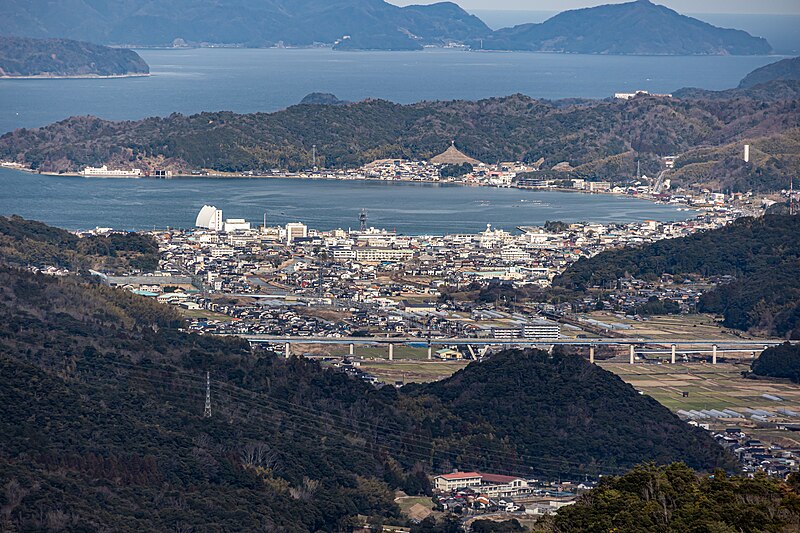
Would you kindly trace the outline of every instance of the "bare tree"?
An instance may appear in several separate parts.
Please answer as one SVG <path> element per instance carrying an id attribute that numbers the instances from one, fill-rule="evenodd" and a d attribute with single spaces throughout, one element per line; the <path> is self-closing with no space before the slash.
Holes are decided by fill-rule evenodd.
<path id="1" fill-rule="evenodd" d="M 244 446 L 241 451 L 240 456 L 243 466 L 248 467 L 258 467 L 270 470 L 274 470 L 278 463 L 278 454 L 272 450 L 266 443 L 260 442 L 255 443 L 249 443 Z"/>

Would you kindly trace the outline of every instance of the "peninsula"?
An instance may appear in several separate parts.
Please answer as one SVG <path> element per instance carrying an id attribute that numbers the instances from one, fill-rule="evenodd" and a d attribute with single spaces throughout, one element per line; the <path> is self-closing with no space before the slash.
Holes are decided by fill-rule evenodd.
<path id="1" fill-rule="evenodd" d="M 38 39 L 0 36 L 0 78 L 60 78 L 145 76 L 149 74 L 149 65 L 133 50 L 115 48 L 84 42 L 62 39 Z"/>

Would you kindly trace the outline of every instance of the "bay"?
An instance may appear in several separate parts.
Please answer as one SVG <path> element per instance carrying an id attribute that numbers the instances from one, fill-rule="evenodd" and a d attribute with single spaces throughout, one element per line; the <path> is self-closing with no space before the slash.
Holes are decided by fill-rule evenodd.
<path id="1" fill-rule="evenodd" d="M 673 207 L 625 197 L 439 184 L 280 178 L 179 178 L 168 180 L 144 179 L 89 179 L 78 177 L 40 175 L 0 168 L 0 215 L 16 214 L 67 229 L 91 229 L 97 226 L 126 230 L 140 230 L 171 227 L 192 228 L 197 213 L 204 204 L 211 204 L 223 210 L 225 218 L 244 218 L 256 225 L 261 223 L 265 212 L 270 226 L 298 220 L 320 230 L 357 228 L 359 211 L 367 208 L 369 225 L 409 234 L 473 233 L 484 230 L 488 224 L 511 231 L 522 225 L 540 225 L 549 220 L 602 222 L 630 222 L 651 219 L 666 221 L 685 219 L 690 215 Z"/>
<path id="2" fill-rule="evenodd" d="M 733 87 L 751 70 L 777 60 L 779 56 L 705 56 L 701 57 L 615 56 L 513 52 L 471 52 L 434 48 L 419 52 L 339 52 L 328 49 L 203 49 L 139 50 L 151 67 L 151 77 L 114 79 L 45 79 L 23 80 L 0 79 L 0 133 L 23 127 L 38 127 L 75 115 L 93 115 L 108 119 L 125 120 L 179 113 L 189 114 L 203 111 L 270 112 L 298 103 L 306 94 L 317 91 L 333 93 L 345 100 L 356 101 L 368 98 L 382 98 L 401 103 L 443 99 L 478 99 L 521 93 L 537 98 L 556 99 L 573 97 L 602 98 L 639 89 L 662 93 L 689 86 L 718 90 Z"/>

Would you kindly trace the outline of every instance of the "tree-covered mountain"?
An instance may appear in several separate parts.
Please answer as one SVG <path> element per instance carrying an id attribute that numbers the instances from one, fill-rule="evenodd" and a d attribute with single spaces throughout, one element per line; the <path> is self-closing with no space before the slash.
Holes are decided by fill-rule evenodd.
<path id="1" fill-rule="evenodd" d="M 682 15 L 664 6 L 654 4 L 647 0 L 637 0 L 627 3 L 606 5 L 563 12 L 540 24 L 525 24 L 496 31 L 480 43 L 484 49 L 515 50 L 601 54 L 668 55 L 738 55 L 767 54 L 771 52 L 771 47 L 765 39 L 752 36 L 741 30 L 719 28 L 693 18 Z"/>
<path id="2" fill-rule="evenodd" d="M 541 24 L 527 24 L 493 32 L 482 21 L 451 2 L 400 7 L 381 0 L 223 0 L 215 2 L 192 0 L 165 3 L 154 0 L 76 0 L 69 2 L 51 2 L 47 0 L 0 0 L 0 33 L 32 37 L 63 37 L 113 44 L 168 45 L 177 39 L 194 44 L 220 44 L 258 47 L 282 44 L 297 46 L 337 43 L 337 49 L 373 49 L 416 50 L 427 44 L 441 45 L 451 41 L 471 43 L 474 48 L 615 54 L 767 54 L 771 49 L 768 43 L 743 31 L 718 28 L 643 0 L 630 3 L 565 12 Z"/>
<path id="3" fill-rule="evenodd" d="M 111 289 L 76 276 L 58 278 L 28 272 L 6 264 L 7 247 L 0 258 L 0 373 L 4 381 L 0 391 L 0 527 L 4 530 L 82 529 L 123 531 L 208 530 L 349 531 L 358 515 L 380 518 L 383 523 L 403 523 L 392 492 L 399 487 L 410 494 L 429 493 L 428 474 L 457 468 L 556 476 L 604 471 L 617 474 L 641 460 L 670 461 L 681 459 L 703 470 L 733 466 L 732 460 L 705 432 L 681 423 L 673 414 L 611 374 L 579 358 L 536 351 L 511 351 L 472 365 L 443 383 L 418 387 L 379 389 L 314 362 L 256 350 L 240 339 L 197 335 L 183 331 L 181 317 L 171 308 L 124 291 Z M 13 236 L 2 230 L 16 254 L 63 241 L 59 233 L 19 220 Z M 211 377 L 211 417 L 204 416 L 207 371 Z M 612 418 L 602 412 L 627 414 Z M 563 414 L 563 426 L 553 415 Z"/>
<path id="4" fill-rule="evenodd" d="M 279 44 L 302 46 L 317 43 L 331 44 L 348 35 L 369 44 L 369 48 L 393 48 L 400 43 L 416 49 L 425 44 L 442 44 L 451 39 L 459 40 L 486 35 L 491 31 L 481 20 L 449 2 L 420 6 L 399 7 L 380 0 L 222 0 L 215 2 L 188 0 L 167 3 L 154 0 L 78 0 L 71 2 L 51 2 L 47 0 L 0 0 L 0 33 L 36 37 L 64 37 L 113 44 L 170 45 L 176 38 L 193 44 L 210 43 L 259 47 Z"/>
<path id="5" fill-rule="evenodd" d="M 153 271 L 158 267 L 159 251 L 157 243 L 149 236 L 136 233 L 115 233 L 108 235 L 97 235 L 81 238 L 65 230 L 52 227 L 36 221 L 25 220 L 18 216 L 4 217 L 0 216 L 0 255 L 4 264 L 20 267 L 33 266 L 40 268 L 51 266 L 60 269 L 66 269 L 76 272 L 98 269 L 107 272 L 120 272 L 134 270 Z"/>
<path id="6" fill-rule="evenodd" d="M 676 464 L 663 467 L 644 465 L 623 476 L 603 480 L 598 487 L 579 498 L 576 505 L 560 509 L 551 526 L 544 526 L 541 530 L 556 533 L 605 533 L 615 531 L 629 533 L 679 533 L 690 532 L 749 533 L 772 532 L 776 533 L 800 530 L 800 479 L 794 473 L 786 483 L 763 476 L 754 478 L 728 477 L 722 473 L 700 477 L 684 465 Z"/>
<path id="7" fill-rule="evenodd" d="M 405 106 L 381 100 L 369 100 L 347 105 L 299 105 L 273 113 L 238 114 L 225 112 L 179 115 L 128 122 L 113 122 L 91 117 L 76 117 L 39 129 L 23 129 L 0 136 L 0 159 L 14 161 L 45 172 L 79 171 L 83 166 L 107 164 L 116 168 L 169 168 L 178 173 L 201 169 L 224 171 L 264 171 L 275 168 L 302 169 L 312 167 L 312 146 L 317 145 L 317 163 L 328 168 L 354 167 L 381 158 L 428 159 L 445 150 L 452 140 L 467 155 L 481 161 L 537 161 L 544 157 L 544 169 L 565 161 L 577 169 L 568 176 L 619 181 L 635 176 L 637 159 L 647 175 L 656 175 L 661 167 L 661 155 L 679 155 L 673 183 L 695 187 L 716 180 L 735 190 L 780 190 L 800 167 L 800 144 L 797 139 L 800 110 L 797 99 L 763 102 L 738 97 L 717 101 L 648 97 L 612 101 L 551 102 L 515 95 L 478 101 L 423 102 Z M 747 165 L 738 157 L 740 145 L 746 142 L 754 146 L 754 160 Z"/>
<path id="8" fill-rule="evenodd" d="M 149 73 L 149 66 L 137 53 L 131 50 L 114 48 L 83 42 L 64 39 L 36 39 L 0 36 L 0 77 L 72 77 L 145 75 Z"/>
<path id="9" fill-rule="evenodd" d="M 778 80 L 789 80 L 796 81 L 800 80 L 800 56 L 794 58 L 784 59 L 757 69 L 748 74 L 739 84 L 739 88 L 750 88 L 768 82 Z"/>
<path id="10" fill-rule="evenodd" d="M 588 259 L 583 258 L 574 263 L 561 275 L 554 279 L 554 286 L 579 291 L 616 283 L 618 279 L 627 277 L 654 280 L 666 273 L 677 277 L 698 276 L 734 276 L 733 281 L 720 285 L 703 295 L 700 302 L 700 311 L 723 314 L 726 327 L 792 338 L 800 338 L 800 239 L 800 216 L 780 215 L 767 215 L 760 218 L 741 218 L 726 227 L 685 237 L 660 241 L 640 247 L 632 247 L 604 252 Z"/>
<path id="11" fill-rule="evenodd" d="M 711 455 L 702 461 L 725 462 L 721 450 L 707 447 L 708 434 L 701 431 L 687 431 L 687 425 L 651 397 L 641 395 L 620 378 L 577 356 L 534 350 L 507 350 L 481 363 L 474 363 L 443 381 L 405 387 L 403 391 L 426 405 L 440 416 L 428 418 L 423 424 L 437 448 L 461 449 L 462 457 L 474 457 L 470 461 L 480 461 L 481 457 L 470 449 L 474 443 L 487 443 L 486 428 L 491 427 L 491 440 L 515 450 L 519 455 L 507 464 L 530 457 L 544 465 L 581 465 L 592 470 L 594 464 L 621 464 L 621 451 L 636 463 L 654 460 L 661 465 L 700 453 Z M 470 420 L 467 425 L 456 420 Z M 695 469 L 703 464 L 693 463 Z M 681 439 L 672 439 L 678 433 Z"/>
<path id="12" fill-rule="evenodd" d="M 689 99 L 727 100 L 740 98 L 768 102 L 800 98 L 800 80 L 772 80 L 744 88 L 740 87 L 716 91 L 712 90 L 696 88 L 682 88 L 672 93 L 674 98 Z"/>

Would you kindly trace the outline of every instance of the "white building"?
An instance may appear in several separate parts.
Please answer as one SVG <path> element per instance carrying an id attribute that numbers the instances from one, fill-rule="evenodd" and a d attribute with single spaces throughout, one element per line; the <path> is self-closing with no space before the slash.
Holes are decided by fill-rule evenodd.
<path id="1" fill-rule="evenodd" d="M 532 339 L 559 340 L 560 336 L 560 325 L 557 323 L 544 320 L 535 320 L 523 325 L 522 329 L 522 333 L 525 338 Z"/>
<path id="2" fill-rule="evenodd" d="M 227 219 L 224 224 L 224 231 L 227 233 L 238 231 L 249 231 L 251 228 L 251 224 L 243 219 Z"/>
<path id="3" fill-rule="evenodd" d="M 410 260 L 414 254 L 414 250 L 408 249 L 378 248 L 368 247 L 361 247 L 356 249 L 356 260 L 364 262 L 400 261 Z"/>
<path id="4" fill-rule="evenodd" d="M 306 225 L 297 221 L 292 223 L 288 223 L 285 228 L 286 232 L 286 240 L 287 244 L 291 244 L 294 239 L 301 238 L 306 238 L 308 235 L 308 229 Z"/>
<path id="5" fill-rule="evenodd" d="M 476 487 L 481 485 L 482 475 L 476 472 L 460 472 L 456 473 L 444 474 L 433 477 L 434 487 L 437 491 L 449 492 L 458 488 L 469 487 Z"/>
<path id="6" fill-rule="evenodd" d="M 118 178 L 139 178 L 143 175 L 141 169 L 125 170 L 109 169 L 105 164 L 101 167 L 85 167 L 81 174 L 85 177 L 95 177 Z"/>
<path id="7" fill-rule="evenodd" d="M 195 225 L 198 227 L 208 229 L 212 231 L 224 231 L 223 215 L 222 210 L 216 208 L 216 207 L 208 205 L 204 205 L 197 216 Z"/>

